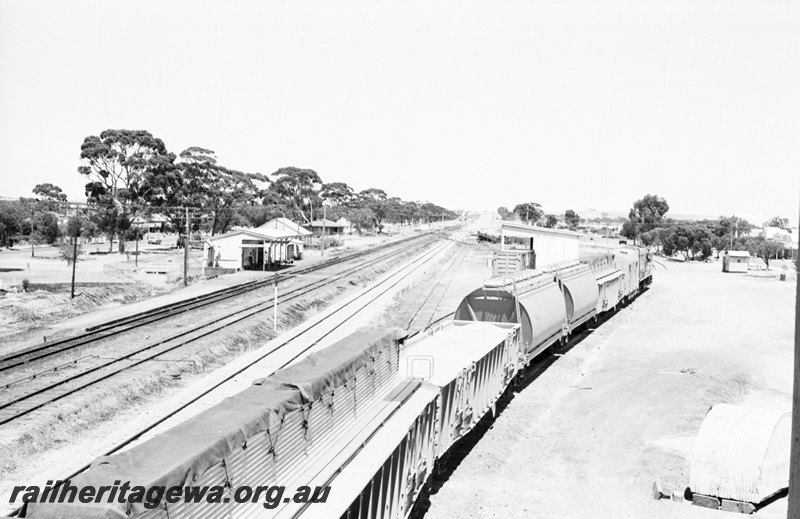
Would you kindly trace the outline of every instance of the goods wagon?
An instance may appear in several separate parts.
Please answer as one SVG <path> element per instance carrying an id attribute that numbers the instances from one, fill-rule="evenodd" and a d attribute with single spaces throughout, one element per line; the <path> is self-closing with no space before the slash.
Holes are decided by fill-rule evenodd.
<path id="1" fill-rule="evenodd" d="M 526 270 L 504 278 L 494 278 L 486 281 L 482 287 L 472 292 L 464 298 L 455 312 L 454 319 L 464 321 L 477 321 L 503 323 L 519 323 L 521 328 L 521 340 L 525 365 L 549 347 L 562 339 L 566 330 L 567 316 L 564 296 L 552 273 L 535 270 Z"/>
<path id="2" fill-rule="evenodd" d="M 616 269 L 604 271 L 597 274 L 598 296 L 595 310 L 597 315 L 607 311 L 614 311 L 622 298 L 623 291 L 624 273 Z"/>
<path id="3" fill-rule="evenodd" d="M 598 297 L 598 287 L 596 278 L 589 267 L 578 263 L 555 271 L 556 279 L 563 295 L 567 319 L 568 335 L 574 332 L 595 316 Z"/>
<path id="4" fill-rule="evenodd" d="M 386 399 L 399 383 L 399 329 L 364 329 L 268 377 L 257 380 L 246 390 L 223 401 L 181 424 L 123 452 L 95 460 L 87 471 L 77 476 L 71 483 L 75 487 L 112 485 L 116 481 L 128 481 L 132 487 L 222 485 L 232 493 L 241 485 L 274 485 L 299 486 L 318 470 L 317 465 L 353 440 L 354 432 L 366 426 L 372 418 L 400 404 Z M 25 517 L 131 517 L 154 518 L 247 516 L 262 517 L 266 510 L 261 502 L 238 504 L 230 498 L 228 503 L 160 503 L 156 508 L 143 503 L 100 503 L 89 505 L 46 503 L 29 504 Z"/>
<path id="5" fill-rule="evenodd" d="M 364 447 L 369 450 L 370 468 L 354 466 L 346 475 L 348 486 L 357 483 L 354 474 L 361 473 L 362 489 L 353 500 L 345 504 L 329 501 L 323 505 L 317 504 L 307 507 L 307 517 L 354 519 L 383 517 L 400 518 L 406 517 L 435 461 L 474 427 L 477 422 L 493 408 L 515 374 L 518 363 L 518 325 L 452 322 L 436 327 L 404 348 L 401 362 L 411 380 L 423 381 L 418 391 L 419 401 L 409 412 L 397 416 L 397 421 L 385 424 L 382 433 Z"/>
<path id="6" fill-rule="evenodd" d="M 635 296 L 639 289 L 639 277 L 641 273 L 639 263 L 640 257 L 638 251 L 632 248 L 623 248 L 615 250 L 615 263 L 617 268 L 623 273 L 622 288 L 622 299 L 626 301 Z"/>

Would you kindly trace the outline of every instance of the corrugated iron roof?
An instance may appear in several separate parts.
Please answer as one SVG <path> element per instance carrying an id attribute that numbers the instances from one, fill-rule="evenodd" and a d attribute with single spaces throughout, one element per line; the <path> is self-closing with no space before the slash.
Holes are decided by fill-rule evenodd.
<path id="1" fill-rule="evenodd" d="M 785 447 L 787 461 L 784 482 L 779 469 L 776 476 L 775 466 L 764 472 L 765 456 L 773 441 L 782 441 L 784 434 L 775 434 L 778 428 L 790 427 L 791 417 L 790 412 L 783 409 L 767 409 L 724 404 L 718 404 L 710 410 L 703 422 L 697 437 L 690 467 L 690 488 L 695 493 L 754 503 L 758 503 L 779 489 L 788 485 L 788 441 Z M 773 445 L 778 449 L 782 445 Z"/>

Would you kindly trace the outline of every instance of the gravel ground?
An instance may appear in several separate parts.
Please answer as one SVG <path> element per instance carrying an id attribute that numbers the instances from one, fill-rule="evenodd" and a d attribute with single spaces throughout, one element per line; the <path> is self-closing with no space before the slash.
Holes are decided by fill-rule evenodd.
<path id="1" fill-rule="evenodd" d="M 795 284 L 762 277 L 721 273 L 719 264 L 665 262 L 668 270 L 657 269 L 653 288 L 562 355 L 544 360 L 536 377 L 517 393 L 493 424 L 490 420 L 448 460 L 444 473 L 434 480 L 433 493 L 421 508 L 426 519 L 461 517 L 511 518 L 524 517 L 632 517 L 719 517 L 721 513 L 675 502 L 653 500 L 650 493 L 655 479 L 680 492 L 688 483 L 688 461 L 694 437 L 709 406 L 723 402 L 789 407 L 791 398 Z M 785 499 L 759 512 L 760 516 L 785 517 Z"/>

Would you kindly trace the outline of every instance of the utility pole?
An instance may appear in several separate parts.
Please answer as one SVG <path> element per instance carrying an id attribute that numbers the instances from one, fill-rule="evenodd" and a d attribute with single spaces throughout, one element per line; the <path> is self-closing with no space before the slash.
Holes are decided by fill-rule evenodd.
<path id="1" fill-rule="evenodd" d="M 788 500 L 788 519 L 800 517 L 800 280 L 796 279 L 796 295 L 795 335 L 794 368 L 793 398 L 792 417 L 792 438 L 790 460 L 789 489 Z"/>
<path id="2" fill-rule="evenodd" d="M 34 248 L 34 239 L 33 235 L 34 229 L 34 210 L 32 207 L 31 211 L 30 224 L 30 232 L 29 237 L 31 245 L 31 258 L 35 257 Z"/>
<path id="3" fill-rule="evenodd" d="M 321 250 L 321 255 L 324 255 L 325 242 L 326 222 L 326 206 L 323 201 L 323 212 L 322 229 L 321 246 L 320 244 Z"/>
<path id="4" fill-rule="evenodd" d="M 277 331 L 277 320 L 278 298 L 278 275 L 275 271 L 274 278 L 274 291 L 273 314 L 273 331 Z"/>
<path id="5" fill-rule="evenodd" d="M 139 249 L 138 245 L 139 241 L 139 228 L 138 226 L 134 226 L 136 244 L 135 247 L 135 268 L 139 269 L 138 268 L 138 261 Z M 134 211 L 134 221 L 136 218 L 136 211 Z"/>
<path id="6" fill-rule="evenodd" d="M 76 205 L 75 222 L 75 230 L 73 240 L 73 248 L 72 267 L 71 290 L 71 299 L 74 299 L 75 295 L 75 281 L 76 265 L 78 257 L 77 256 L 77 249 L 78 251 L 77 243 L 80 225 L 79 213 L 79 209 Z"/>
<path id="7" fill-rule="evenodd" d="M 185 231 L 184 254 L 184 286 L 188 286 L 188 271 L 189 249 L 190 222 L 189 219 L 189 209 L 187 206 L 185 209 L 186 226 Z"/>

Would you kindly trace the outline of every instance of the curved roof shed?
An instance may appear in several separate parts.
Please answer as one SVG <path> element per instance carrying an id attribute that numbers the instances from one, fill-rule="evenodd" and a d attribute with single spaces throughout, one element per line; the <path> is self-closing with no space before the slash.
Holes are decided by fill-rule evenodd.
<path id="1" fill-rule="evenodd" d="M 711 409 L 704 419 L 697 437 L 690 468 L 690 490 L 695 493 L 757 504 L 780 490 L 788 487 L 791 434 L 791 412 L 783 409 L 766 409 L 726 404 L 718 404 Z"/>

